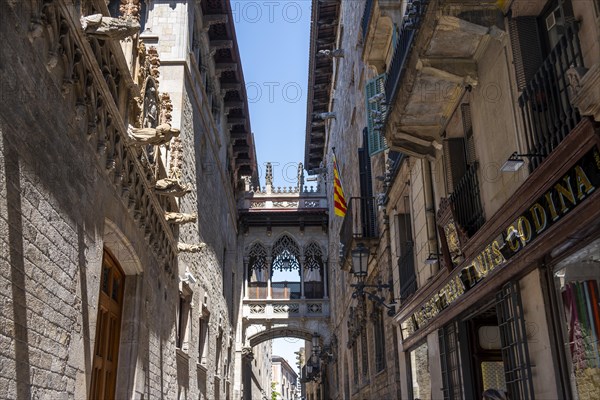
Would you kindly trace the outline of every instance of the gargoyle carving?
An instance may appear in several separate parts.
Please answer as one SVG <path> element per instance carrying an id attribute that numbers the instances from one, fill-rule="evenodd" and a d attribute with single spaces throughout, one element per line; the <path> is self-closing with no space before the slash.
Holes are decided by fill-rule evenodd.
<path id="1" fill-rule="evenodd" d="M 199 252 L 206 247 L 205 243 L 196 244 L 178 243 L 177 247 L 179 252 L 195 253 Z"/>
<path id="2" fill-rule="evenodd" d="M 124 20 L 124 19 L 109 17 L 105 17 L 101 14 L 95 14 L 87 16 L 82 16 L 80 20 L 83 29 L 86 34 L 98 37 L 99 39 L 108 40 L 122 40 L 139 32 L 140 28 L 140 23 L 132 19 Z"/>
<path id="3" fill-rule="evenodd" d="M 343 58 L 344 56 L 344 50 L 342 49 L 336 49 L 332 50 L 321 50 L 317 53 L 320 55 L 323 55 L 329 58 Z"/>
<path id="4" fill-rule="evenodd" d="M 572 66 L 566 71 L 566 75 L 568 82 L 568 93 L 571 99 L 576 96 L 579 92 L 581 88 L 581 84 L 580 82 L 584 75 L 587 73 L 588 69 L 583 67 L 578 67 Z"/>
<path id="5" fill-rule="evenodd" d="M 179 180 L 175 179 L 167 178 L 157 180 L 154 189 L 156 193 L 160 195 L 169 196 L 180 197 L 188 193 L 192 190 L 188 184 L 182 184 Z"/>
<path id="6" fill-rule="evenodd" d="M 180 133 L 179 129 L 172 128 L 168 122 L 160 125 L 155 128 L 136 128 L 130 125 L 127 133 L 128 133 L 130 144 L 135 145 L 160 145 L 168 143 L 173 137 L 178 137 Z"/>
<path id="7" fill-rule="evenodd" d="M 175 224 L 182 224 L 186 223 L 195 222 L 197 219 L 197 214 L 195 213 L 190 214 L 171 212 L 166 212 L 165 215 L 165 219 L 169 222 Z"/>

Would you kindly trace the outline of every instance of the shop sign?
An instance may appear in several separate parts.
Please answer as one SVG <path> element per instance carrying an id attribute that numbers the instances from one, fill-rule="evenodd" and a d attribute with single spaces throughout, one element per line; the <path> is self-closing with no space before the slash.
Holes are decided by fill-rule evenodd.
<path id="1" fill-rule="evenodd" d="M 401 326 L 402 332 L 405 339 L 428 323 L 443 310 L 453 303 L 493 271 L 502 266 L 511 258 L 531 243 L 541 234 L 570 212 L 581 203 L 600 186 L 600 153 L 595 147 L 589 151 L 560 179 L 553 184 L 547 191 L 528 207 L 510 224 L 493 239 L 482 251 L 471 259 L 452 275 L 448 282 L 415 312 L 402 321 Z"/>

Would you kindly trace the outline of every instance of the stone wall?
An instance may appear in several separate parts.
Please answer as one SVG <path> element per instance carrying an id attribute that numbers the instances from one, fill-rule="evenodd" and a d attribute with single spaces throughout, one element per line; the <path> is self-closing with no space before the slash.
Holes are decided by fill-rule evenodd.
<path id="1" fill-rule="evenodd" d="M 97 142 L 91 142 L 81 119 L 82 110 L 63 79 L 63 63 L 52 58 L 54 49 L 47 47 L 44 36 L 36 37 L 30 32 L 31 23 L 40 13 L 27 2 L 8 1 L 1 4 L 0 91 L 0 316 L 0 398 L 86 398 L 90 388 L 103 248 L 110 250 L 126 274 L 117 381 L 117 398 L 175 398 L 180 392 L 191 398 L 225 398 L 233 372 L 233 341 L 235 313 L 230 313 L 239 297 L 232 288 L 239 284 L 236 269 L 236 214 L 230 181 L 223 169 L 225 152 L 212 149 L 201 156 L 201 139 L 209 124 L 198 116 L 200 112 L 183 65 L 178 67 L 179 85 L 184 89 L 178 101 L 181 106 L 174 111 L 174 126 L 180 127 L 183 146 L 183 181 L 192 184 L 193 191 L 178 203 L 183 212 L 198 212 L 198 223 L 183 226 L 178 240 L 188 243 L 206 242 L 207 247 L 202 253 L 180 255 L 177 264 L 160 263 L 139 222 L 135 220 L 115 182 L 115 175 L 104 167 L 108 162 L 98 155 Z M 191 325 L 187 356 L 176 349 L 176 316 L 180 287 L 179 278 L 187 271 L 193 273 Z M 209 354 L 203 368 L 197 367 L 199 315 L 204 303 L 210 314 Z M 67 25 L 82 48 L 88 46 L 79 27 L 79 10 L 69 2 L 54 1 L 67 17 Z M 121 118 L 112 120 L 125 127 L 127 123 L 126 97 L 120 104 Z M 223 332 L 220 367 L 217 371 L 216 346 L 219 329 Z M 220 379 L 220 397 L 214 394 L 215 375 Z M 223 294 L 223 281 L 229 289 L 226 300 Z M 84 53 L 84 62 L 88 63 L 90 53 Z"/>

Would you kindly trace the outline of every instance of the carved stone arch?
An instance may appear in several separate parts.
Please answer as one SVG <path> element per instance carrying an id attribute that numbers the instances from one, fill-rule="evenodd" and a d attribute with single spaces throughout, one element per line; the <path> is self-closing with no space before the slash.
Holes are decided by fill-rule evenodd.
<path id="1" fill-rule="evenodd" d="M 104 245 L 116 259 L 119 263 L 126 275 L 138 275 L 143 273 L 143 266 L 130 241 L 123 233 L 114 222 L 108 219 L 105 219 L 103 243 Z"/>
<path id="2" fill-rule="evenodd" d="M 251 336 L 248 339 L 250 347 L 253 347 L 263 342 L 279 338 L 296 338 L 311 341 L 314 332 L 306 328 L 292 327 L 284 326 L 286 327 L 278 327 L 265 330 Z M 323 346 L 324 338 L 319 332 L 316 332 L 320 334 L 320 338 L 321 346 Z"/>
<path id="3" fill-rule="evenodd" d="M 248 278 L 252 281 L 266 281 L 267 274 L 269 269 L 268 258 L 269 253 L 267 247 L 260 241 L 256 241 L 251 244 L 245 256 L 248 261 Z M 258 279 L 262 277 L 265 279 Z"/>
<path id="4" fill-rule="evenodd" d="M 130 398 L 136 391 L 143 390 L 144 372 L 143 365 L 137 362 L 138 358 L 140 329 L 144 322 L 142 313 L 143 289 L 143 275 L 144 269 L 139 257 L 131 242 L 115 222 L 109 219 L 105 219 L 103 239 L 103 245 L 123 270 L 125 277 L 123 297 L 124 299 L 122 307 L 120 343 L 117 370 L 117 377 L 115 398 Z"/>

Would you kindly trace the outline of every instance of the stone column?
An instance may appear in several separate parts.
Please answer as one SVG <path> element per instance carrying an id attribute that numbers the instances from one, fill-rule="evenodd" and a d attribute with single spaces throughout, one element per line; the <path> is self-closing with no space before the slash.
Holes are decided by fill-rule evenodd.
<path id="1" fill-rule="evenodd" d="M 267 271 L 268 275 L 267 288 L 267 299 L 272 299 L 271 287 L 272 273 L 272 259 L 271 255 L 266 257 L 267 266 L 268 270 Z"/>
<path id="2" fill-rule="evenodd" d="M 299 259 L 300 265 L 300 281 L 301 295 L 301 299 L 305 299 L 304 284 L 304 273 L 305 263 L 305 259 L 304 255 L 301 255 Z"/>
<path id="3" fill-rule="evenodd" d="M 249 258 L 244 256 L 243 260 L 244 272 L 243 271 L 244 281 L 244 290 L 243 297 L 244 299 L 248 299 L 248 283 L 250 278 L 248 268 Z"/>
<path id="4" fill-rule="evenodd" d="M 323 260 L 323 297 L 324 299 L 328 299 L 328 265 L 329 265 L 327 260 Z"/>

